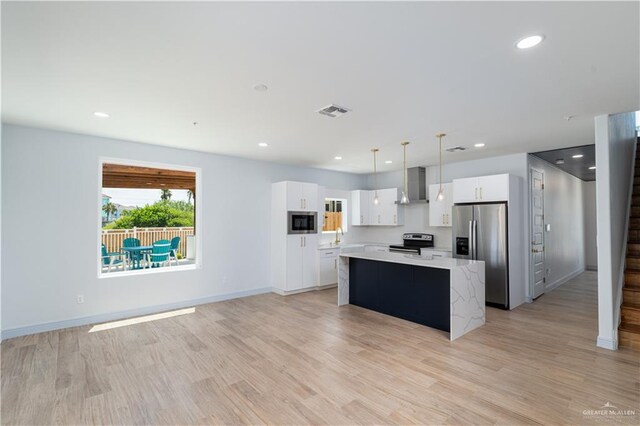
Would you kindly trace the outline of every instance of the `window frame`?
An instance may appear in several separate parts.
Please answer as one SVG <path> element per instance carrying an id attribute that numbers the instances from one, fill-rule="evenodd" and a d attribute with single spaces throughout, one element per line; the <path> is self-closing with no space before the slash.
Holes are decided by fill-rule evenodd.
<path id="1" fill-rule="evenodd" d="M 202 268 L 202 240 L 203 230 L 206 225 L 203 220 L 204 216 L 202 213 L 202 169 L 198 167 L 188 166 L 170 163 L 152 162 L 139 160 L 108 157 L 98 157 L 98 164 L 97 209 L 96 228 L 97 226 L 96 259 L 97 279 L 103 279 L 165 273 L 197 270 Z M 130 270 L 106 273 L 102 271 L 102 255 L 101 251 L 102 237 L 102 222 L 103 166 L 105 163 L 110 164 L 126 165 L 142 167 L 157 168 L 172 170 L 186 171 L 195 173 L 195 197 L 198 201 L 195 204 L 194 219 L 197 227 L 196 240 L 196 255 L 194 264 L 186 265 L 181 265 L 165 268 Z"/>

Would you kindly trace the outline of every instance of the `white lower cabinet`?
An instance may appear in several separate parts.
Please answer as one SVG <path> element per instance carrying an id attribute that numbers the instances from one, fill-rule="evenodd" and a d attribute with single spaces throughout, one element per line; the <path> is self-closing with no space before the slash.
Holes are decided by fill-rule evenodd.
<path id="1" fill-rule="evenodd" d="M 338 283 L 337 282 L 338 276 L 338 259 L 339 249 L 334 250 L 318 250 L 319 279 L 318 286 L 324 286 Z"/>
<path id="2" fill-rule="evenodd" d="M 318 238 L 317 234 L 306 234 L 302 235 L 287 235 L 286 272 L 286 291 L 300 290 L 306 288 L 317 286 L 317 273 L 316 252 L 318 244 Z"/>

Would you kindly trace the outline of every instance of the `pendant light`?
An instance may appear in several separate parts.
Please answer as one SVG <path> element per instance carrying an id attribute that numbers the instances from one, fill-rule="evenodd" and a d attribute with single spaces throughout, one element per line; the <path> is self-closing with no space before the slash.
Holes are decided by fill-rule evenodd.
<path id="1" fill-rule="evenodd" d="M 374 197 L 373 201 L 375 205 L 379 205 L 379 200 L 377 190 L 377 163 L 376 159 L 377 153 L 380 150 L 377 148 L 370 149 L 372 150 L 373 156 L 374 178 Z"/>
<path id="2" fill-rule="evenodd" d="M 404 185 L 403 190 L 401 195 L 400 204 L 409 204 L 410 202 L 408 195 L 408 175 L 406 161 L 406 150 L 407 146 L 411 142 L 406 141 L 400 143 L 403 147 L 403 157 Z"/>
<path id="3" fill-rule="evenodd" d="M 444 193 L 442 181 L 442 138 L 447 135 L 443 133 L 439 133 L 435 135 L 439 140 L 439 190 L 437 196 L 437 201 L 442 201 L 444 198 Z"/>

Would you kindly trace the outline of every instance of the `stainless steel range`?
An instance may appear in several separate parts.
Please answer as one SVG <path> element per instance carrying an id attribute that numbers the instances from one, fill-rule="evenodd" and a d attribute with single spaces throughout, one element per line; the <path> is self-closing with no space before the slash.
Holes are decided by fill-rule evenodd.
<path id="1" fill-rule="evenodd" d="M 407 253 L 420 254 L 421 248 L 429 248 L 434 247 L 434 237 L 432 234 L 416 233 L 404 233 L 403 236 L 403 245 L 389 245 L 389 252 L 396 252 Z"/>

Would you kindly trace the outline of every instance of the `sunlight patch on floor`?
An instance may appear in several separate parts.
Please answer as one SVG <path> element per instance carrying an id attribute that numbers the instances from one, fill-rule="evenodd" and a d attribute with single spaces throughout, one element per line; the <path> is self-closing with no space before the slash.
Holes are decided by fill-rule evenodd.
<path id="1" fill-rule="evenodd" d="M 178 310 L 143 316 L 100 324 L 93 326 L 89 331 L 89 333 L 113 329 L 141 323 L 174 317 L 194 313 L 196 307 L 187 308 Z"/>

